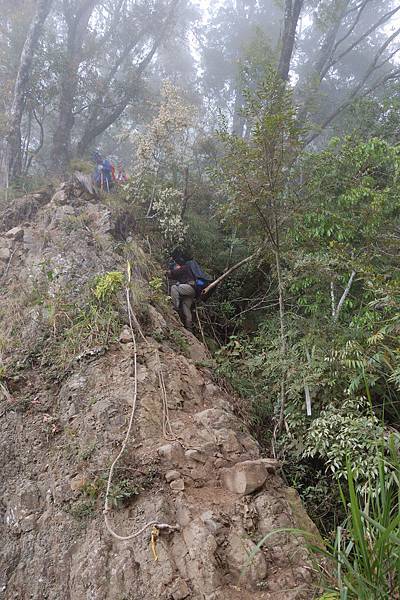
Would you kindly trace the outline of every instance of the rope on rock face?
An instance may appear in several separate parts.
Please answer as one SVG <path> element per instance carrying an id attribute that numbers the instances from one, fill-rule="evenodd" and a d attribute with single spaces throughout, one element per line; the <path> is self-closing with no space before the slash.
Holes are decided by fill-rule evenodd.
<path id="1" fill-rule="evenodd" d="M 163 435 L 167 441 L 173 441 L 177 439 L 173 432 L 171 423 L 169 417 L 168 397 L 167 393 L 162 365 L 158 349 L 155 350 L 157 366 L 157 371 L 162 402 L 163 420 L 162 419 Z M 129 290 L 127 287 L 127 304 L 129 317 L 130 321 L 132 319 L 141 337 L 148 347 L 150 347 L 149 341 L 147 339 L 144 335 L 132 308 Z M 131 279 L 130 265 L 128 268 L 128 287 Z M 131 326 L 131 332 L 133 336 L 133 330 Z"/>
<path id="2" fill-rule="evenodd" d="M 158 350 L 156 350 L 156 356 L 158 364 L 158 375 L 159 383 L 161 394 L 162 401 L 163 421 L 162 419 L 163 434 L 164 438 L 169 441 L 173 441 L 177 439 L 173 432 L 172 427 L 169 416 L 168 398 L 167 393 L 162 366 Z"/>
<path id="3" fill-rule="evenodd" d="M 130 265 L 128 262 L 127 274 L 128 272 L 128 283 L 126 287 L 126 296 L 128 311 L 129 324 L 133 345 L 134 384 L 132 408 L 127 431 L 120 450 L 117 456 L 114 460 L 110 468 L 107 483 L 103 513 L 106 527 L 109 533 L 115 538 L 122 541 L 126 541 L 136 538 L 148 528 L 152 527 L 158 531 L 174 531 L 179 529 L 178 525 L 173 526 L 168 524 L 151 521 L 147 523 L 139 530 L 127 536 L 122 536 L 116 533 L 110 524 L 108 516 L 110 511 L 109 500 L 111 485 L 115 467 L 125 450 L 131 434 L 137 405 L 138 388 L 137 384 L 138 380 L 137 375 L 137 345 L 136 338 L 133 327 L 133 318 L 137 322 L 134 316 L 130 300 L 130 293 L 131 271 Z M 165 384 L 163 390 L 165 391 Z"/>
<path id="4" fill-rule="evenodd" d="M 162 419 L 163 434 L 164 438 L 169 441 L 177 440 L 175 435 L 174 435 L 169 417 L 168 397 L 167 393 L 162 365 L 158 349 L 156 349 L 155 353 L 157 365 L 157 372 L 162 401 L 163 421 Z M 150 343 L 144 335 L 132 308 L 130 297 L 129 290 L 127 287 L 127 304 L 129 317 L 130 321 L 132 319 L 139 333 L 146 345 L 150 348 Z M 130 268 L 128 268 L 128 287 L 130 282 Z M 131 332 L 133 336 L 133 330 L 131 326 Z"/>
<path id="5" fill-rule="evenodd" d="M 162 404 L 163 417 L 162 419 L 163 435 L 166 440 L 171 441 L 176 440 L 176 436 L 174 435 L 169 417 L 168 397 L 167 393 L 162 365 L 158 350 L 156 348 L 155 353 L 157 365 L 157 372 L 161 396 Z M 150 347 L 149 343 L 142 331 L 139 323 L 132 309 L 129 294 L 127 294 L 128 313 L 134 322 L 142 338 L 148 347 Z"/>

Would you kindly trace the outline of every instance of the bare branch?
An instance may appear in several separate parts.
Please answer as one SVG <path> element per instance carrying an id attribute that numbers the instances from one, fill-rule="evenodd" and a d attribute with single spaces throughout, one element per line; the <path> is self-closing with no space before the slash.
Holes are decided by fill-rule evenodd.
<path id="1" fill-rule="evenodd" d="M 256 257 L 260 252 L 260 248 L 256 252 L 242 260 L 238 263 L 233 266 L 224 273 L 205 288 L 202 293 L 203 296 L 206 296 L 216 287 L 227 277 L 233 272 Z"/>
<path id="2" fill-rule="evenodd" d="M 334 284 L 332 280 L 330 284 L 331 302 L 331 315 L 333 319 L 335 317 L 336 303 L 334 287 Z"/>
<path id="3" fill-rule="evenodd" d="M 365 32 L 347 48 L 340 54 L 327 66 L 322 75 L 322 79 L 329 70 L 357 46 L 372 33 L 382 25 L 386 23 L 390 18 L 400 11 L 400 4 L 398 7 L 389 12 L 384 15 Z"/>
<path id="4" fill-rule="evenodd" d="M 37 115 L 35 110 L 33 108 L 33 113 L 32 113 L 35 120 L 39 127 L 39 142 L 37 147 L 32 152 L 27 162 L 25 169 L 25 175 L 27 174 L 34 158 L 36 157 L 42 148 L 44 143 L 44 129 L 42 121 L 39 119 Z"/>
<path id="5" fill-rule="evenodd" d="M 351 35 L 358 24 L 365 9 L 367 5 L 372 0 L 364 0 L 362 4 L 355 10 L 357 10 L 357 14 L 355 19 L 354 19 L 353 23 L 343 37 L 338 40 L 335 45 L 333 49 L 333 54 L 335 53 L 340 44 L 341 44 Z"/>
<path id="6" fill-rule="evenodd" d="M 306 139 L 306 145 L 319 136 L 321 131 L 325 129 L 341 112 L 351 105 L 354 99 L 362 89 L 367 81 L 373 73 L 382 67 L 390 58 L 384 60 L 383 62 L 379 63 L 379 59 L 394 39 L 400 35 L 400 28 L 398 28 L 381 46 L 376 53 L 374 59 L 361 80 L 355 87 L 346 100 L 328 117 L 325 120 L 319 127 L 319 131 L 312 134 Z M 400 73 L 400 69 L 396 69 L 384 77 L 375 81 L 362 95 L 362 98 L 373 91 L 380 85 L 382 85 L 388 81 L 397 77 Z M 391 57 L 398 52 L 400 48 L 398 48 L 392 53 Z"/>
<path id="7" fill-rule="evenodd" d="M 335 310 L 335 315 L 334 313 L 333 319 L 335 322 L 338 320 L 340 312 L 347 297 L 350 291 L 356 272 L 352 270 L 349 280 L 345 289 L 341 297 Z"/>

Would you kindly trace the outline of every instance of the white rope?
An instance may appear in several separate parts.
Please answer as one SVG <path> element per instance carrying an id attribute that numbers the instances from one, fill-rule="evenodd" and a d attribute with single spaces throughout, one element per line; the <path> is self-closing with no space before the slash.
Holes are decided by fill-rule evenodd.
<path id="1" fill-rule="evenodd" d="M 165 382 L 162 366 L 158 350 L 156 350 L 156 355 L 158 366 L 158 375 L 162 401 L 163 419 L 162 421 L 163 433 L 164 438 L 169 441 L 173 441 L 177 439 L 173 432 L 172 426 L 170 421 L 169 414 L 168 399 Z"/>
<path id="2" fill-rule="evenodd" d="M 164 376 L 162 365 L 158 349 L 155 349 L 156 360 L 157 364 L 157 371 L 162 402 L 163 420 L 162 419 L 163 435 L 167 441 L 173 441 L 177 439 L 173 432 L 171 423 L 169 417 L 168 399 Z M 142 338 L 150 349 L 150 343 L 144 335 L 132 308 L 129 293 L 127 296 L 128 313 L 133 320 Z M 133 336 L 132 327 L 131 332 Z"/>
<path id="3" fill-rule="evenodd" d="M 122 536 L 116 533 L 110 524 L 108 514 L 110 511 L 109 498 L 113 475 L 115 467 L 125 450 L 131 434 L 137 404 L 138 388 L 137 384 L 138 380 L 137 375 L 137 345 L 136 338 L 133 327 L 132 316 L 138 325 L 131 306 L 130 297 L 130 292 L 131 272 L 130 265 L 128 262 L 128 283 L 126 287 L 126 298 L 128 310 L 129 326 L 133 344 L 134 384 L 132 407 L 127 431 L 119 453 L 113 462 L 110 468 L 107 483 L 103 513 L 106 527 L 109 533 L 115 538 L 119 540 L 125 541 L 133 539 L 137 537 L 147 529 L 153 526 L 160 530 L 164 530 L 173 531 L 179 529 L 179 526 L 173 526 L 155 521 L 151 521 L 147 523 L 139 530 L 127 536 Z M 164 408 L 164 391 L 166 395 L 165 384 L 162 389 L 163 401 Z"/>

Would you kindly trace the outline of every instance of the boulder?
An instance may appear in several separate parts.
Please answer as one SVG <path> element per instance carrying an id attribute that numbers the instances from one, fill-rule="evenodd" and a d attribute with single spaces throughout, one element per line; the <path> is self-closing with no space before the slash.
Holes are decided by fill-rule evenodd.
<path id="1" fill-rule="evenodd" d="M 250 494 L 262 487 L 266 480 L 268 475 L 268 470 L 266 464 L 261 460 L 239 462 L 232 467 L 223 470 L 221 477 L 223 486 L 230 491 L 237 494 L 244 495 Z"/>
<path id="2" fill-rule="evenodd" d="M 32 482 L 27 482 L 24 486 L 19 493 L 20 506 L 22 511 L 29 514 L 36 511 L 40 510 L 41 506 L 41 498 L 40 491 L 36 483 Z"/>
<path id="3" fill-rule="evenodd" d="M 4 233 L 5 237 L 10 238 L 16 241 L 19 241 L 23 239 L 24 235 L 24 229 L 21 227 L 17 226 Z"/>
<path id="4" fill-rule="evenodd" d="M 220 429 L 225 427 L 229 427 L 233 424 L 238 424 L 233 415 L 233 414 L 221 409 L 214 408 L 210 408 L 198 413 L 194 417 L 196 423 L 204 427 L 212 429 Z"/>
<path id="5" fill-rule="evenodd" d="M 180 478 L 181 476 L 180 472 L 176 470 L 170 470 L 165 474 L 165 478 L 168 483 L 169 483 Z"/>
<path id="6" fill-rule="evenodd" d="M 243 530 L 241 536 L 239 531 L 232 530 L 229 534 L 225 551 L 225 556 L 231 573 L 240 579 L 242 585 L 249 589 L 257 589 L 258 585 L 267 577 L 267 566 L 265 557 L 261 551 L 256 552 L 256 544 L 248 538 Z M 253 558 L 249 558 L 254 554 Z"/>
<path id="7" fill-rule="evenodd" d="M 173 600 L 183 600 L 189 596 L 190 596 L 190 590 L 186 582 L 182 578 L 178 578 L 174 583 L 171 590 L 171 596 Z"/>
<path id="8" fill-rule="evenodd" d="M 215 534 L 216 533 L 221 529 L 222 525 L 215 519 L 212 511 L 205 511 L 205 512 L 201 514 L 201 519 L 211 533 Z"/>
<path id="9" fill-rule="evenodd" d="M 189 332 L 185 330 L 183 333 L 188 343 L 187 353 L 192 361 L 196 363 L 201 363 L 206 362 L 209 357 L 206 350 L 205 346 L 199 342 L 195 336 Z"/>
<path id="10" fill-rule="evenodd" d="M 219 387 L 213 383 L 207 383 L 205 386 L 204 393 L 205 397 L 210 398 L 215 396 L 216 395 L 221 393 L 221 391 Z"/>
<path id="11" fill-rule="evenodd" d="M 0 261 L 7 262 L 10 258 L 11 254 L 10 249 L 6 248 L 0 248 Z"/>
<path id="12" fill-rule="evenodd" d="M 224 428 L 222 429 L 216 430 L 215 435 L 216 443 L 221 447 L 223 452 L 228 453 L 240 453 L 244 450 L 239 442 L 236 434 L 233 430 Z"/>
<path id="13" fill-rule="evenodd" d="M 124 344 L 132 342 L 132 334 L 129 328 L 128 327 L 124 327 L 119 337 L 119 341 Z"/>
<path id="14" fill-rule="evenodd" d="M 160 331 L 164 330 L 167 326 L 167 324 L 163 316 L 153 306 L 149 304 L 147 307 L 147 310 L 148 316 L 150 320 L 152 329 L 156 331 Z"/>
<path id="15" fill-rule="evenodd" d="M 185 487 L 185 484 L 183 479 L 178 479 L 171 481 L 170 486 L 173 491 L 183 491 Z"/>
<path id="16" fill-rule="evenodd" d="M 205 464 L 206 460 L 206 456 L 201 452 L 195 449 L 190 449 L 186 451 L 185 452 L 185 457 L 189 460 Z"/>
<path id="17" fill-rule="evenodd" d="M 175 464 L 180 464 L 184 459 L 184 452 L 182 447 L 179 442 L 175 442 L 168 444 L 164 445 L 158 448 L 158 453 L 162 459 L 170 463 Z"/>
<path id="18" fill-rule="evenodd" d="M 229 462 L 225 459 L 221 457 L 217 457 L 214 462 L 214 466 L 218 469 L 223 468 L 228 466 Z"/>
<path id="19" fill-rule="evenodd" d="M 285 496 L 291 510 L 297 528 L 309 534 L 308 541 L 323 550 L 325 549 L 325 545 L 318 529 L 307 513 L 302 503 L 298 492 L 293 488 L 285 488 Z"/>

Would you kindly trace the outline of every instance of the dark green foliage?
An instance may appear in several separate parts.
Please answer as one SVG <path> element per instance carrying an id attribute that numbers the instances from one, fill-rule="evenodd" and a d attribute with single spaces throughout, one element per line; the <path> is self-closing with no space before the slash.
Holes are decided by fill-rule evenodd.
<path id="1" fill-rule="evenodd" d="M 259 243 L 262 231 L 275 221 L 279 229 L 282 289 L 286 311 L 282 322 L 277 313 L 277 274 L 271 270 L 262 282 L 269 285 L 271 305 L 259 311 L 256 332 L 244 333 L 243 326 L 217 354 L 219 373 L 227 377 L 237 392 L 251 400 L 255 430 L 264 445 L 272 444 L 287 464 L 287 476 L 297 487 L 312 510 L 317 497 L 332 496 L 316 517 L 332 525 L 339 513 L 334 478 L 346 479 L 349 458 L 357 489 L 365 491 L 379 476 L 378 459 L 374 449 L 388 427 L 398 425 L 400 395 L 398 335 L 400 328 L 398 312 L 400 283 L 397 265 L 399 249 L 398 228 L 400 209 L 399 150 L 379 138 L 360 143 L 351 139 L 333 141 L 327 149 L 319 153 L 299 153 L 298 158 L 287 167 L 285 184 L 276 188 L 274 196 L 262 170 L 267 168 L 273 146 L 263 144 L 268 132 L 268 144 L 272 144 L 273 131 L 291 132 L 283 123 L 291 120 L 288 97 L 277 92 L 277 105 L 254 104 L 261 110 L 250 143 L 223 133 L 228 149 L 222 163 L 225 190 L 231 194 L 223 208 L 225 217 L 245 226 L 242 235 L 251 243 Z M 281 405 L 283 380 L 285 388 L 284 430 L 276 439 L 276 425 Z M 229 316 L 233 302 L 227 294 L 220 299 L 220 310 Z M 267 80 L 262 96 L 271 92 L 271 80 Z M 321 480 L 319 473 L 327 469 L 330 474 Z M 282 324 L 284 328 L 285 349 L 282 353 Z M 311 406 L 311 416 L 306 411 L 306 397 Z M 257 221 L 254 210 L 260 213 Z"/>

